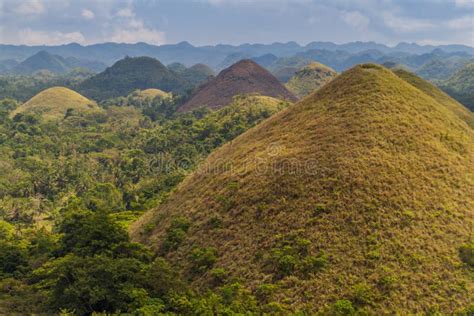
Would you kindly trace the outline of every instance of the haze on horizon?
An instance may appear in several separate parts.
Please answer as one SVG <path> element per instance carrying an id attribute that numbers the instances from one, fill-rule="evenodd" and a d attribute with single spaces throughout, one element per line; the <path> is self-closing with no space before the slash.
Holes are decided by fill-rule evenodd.
<path id="1" fill-rule="evenodd" d="M 461 44 L 474 46 L 474 0 L 452 0 L 448 1 L 432 0 L 409 1 L 381 0 L 214 0 L 101 0 L 0 0 L 0 44 L 33 45 L 57 45 L 75 42 L 84 45 L 104 42 L 164 44 L 185 41 L 198 45 L 287 42 L 294 41 L 303 44 L 314 41 L 328 41 L 339 43 L 358 41 L 373 41 L 393 46 L 400 42 L 415 42 L 419 44 Z"/>

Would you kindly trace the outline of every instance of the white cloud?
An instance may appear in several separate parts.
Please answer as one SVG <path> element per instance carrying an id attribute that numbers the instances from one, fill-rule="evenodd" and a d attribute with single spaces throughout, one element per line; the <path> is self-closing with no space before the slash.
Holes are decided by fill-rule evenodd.
<path id="1" fill-rule="evenodd" d="M 434 28 L 436 26 L 431 21 L 409 18 L 398 17 L 394 15 L 390 12 L 386 12 L 382 14 L 384 22 L 388 27 L 397 32 L 406 32 L 406 33 L 423 31 Z"/>
<path id="2" fill-rule="evenodd" d="M 93 11 L 87 9 L 83 9 L 81 13 L 81 15 L 84 19 L 89 20 L 93 19 L 95 16 L 94 12 L 91 12 Z"/>
<path id="3" fill-rule="evenodd" d="M 353 27 L 358 30 L 366 30 L 368 26 L 370 21 L 369 18 L 357 11 L 346 11 L 342 13 L 342 19 L 343 19 L 345 23 Z"/>
<path id="4" fill-rule="evenodd" d="M 446 25 L 450 28 L 453 29 L 459 30 L 463 29 L 472 30 L 474 29 L 474 16 L 466 16 L 458 18 L 447 21 Z"/>
<path id="5" fill-rule="evenodd" d="M 455 5 L 458 7 L 464 8 L 465 7 L 469 8 L 470 7 L 474 7 L 474 0 L 455 0 Z"/>
<path id="6" fill-rule="evenodd" d="M 156 44 L 160 45 L 165 43 L 165 33 L 160 31 L 143 27 L 143 28 L 126 29 L 122 29 L 116 30 L 116 32 L 110 37 L 110 41 L 114 42 L 123 43 L 131 43 L 144 42 L 152 44 Z"/>
<path id="7" fill-rule="evenodd" d="M 75 42 L 80 43 L 85 43 L 85 38 L 81 32 L 74 32 L 64 33 L 57 31 L 43 31 L 33 30 L 29 28 L 21 29 L 16 36 L 19 40 L 16 41 L 15 44 L 34 45 L 58 45 L 62 44 Z"/>
<path id="8" fill-rule="evenodd" d="M 123 17 L 132 17 L 134 16 L 134 12 L 129 8 L 124 8 L 118 11 L 117 10 L 116 16 Z"/>
<path id="9" fill-rule="evenodd" d="M 29 15 L 40 14 L 44 12 L 45 10 L 44 3 L 40 0 L 23 0 L 25 1 L 21 1 L 19 5 L 15 7 L 13 11 L 18 14 L 23 15 Z"/>

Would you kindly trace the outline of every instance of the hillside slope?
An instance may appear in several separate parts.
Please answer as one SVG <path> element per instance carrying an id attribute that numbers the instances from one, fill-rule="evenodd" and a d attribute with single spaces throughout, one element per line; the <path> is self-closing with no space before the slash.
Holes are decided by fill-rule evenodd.
<path id="1" fill-rule="evenodd" d="M 148 243 L 175 263 L 195 284 L 205 288 L 213 284 L 214 274 L 206 271 L 196 273 L 196 258 L 203 250 L 216 255 L 215 268 L 223 268 L 227 279 L 236 280 L 263 296 L 261 303 L 276 302 L 282 307 L 291 310 L 301 309 L 310 314 L 352 304 L 354 308 L 374 314 L 402 314 L 438 311 L 449 314 L 467 307 L 474 299 L 472 277 L 458 255 L 459 248 L 472 237 L 474 206 L 473 198 L 474 138 L 472 129 L 443 105 L 381 66 L 362 65 L 345 72 L 311 96 L 270 118 L 214 152 L 201 166 L 181 184 L 173 195 L 157 209 L 150 211 L 135 224 L 131 232 L 134 238 Z M 179 241 L 171 247 L 177 227 L 186 219 L 190 226 Z"/>
<path id="2" fill-rule="evenodd" d="M 179 110 L 182 111 L 189 111 L 197 108 L 206 106 L 210 108 L 215 109 L 229 104 L 234 96 L 246 94 L 259 94 L 266 96 L 293 101 L 297 98 L 285 88 L 273 75 L 253 61 L 249 60 L 243 60 L 220 72 L 218 76 L 214 78 L 197 90 L 194 94 Z"/>
<path id="3" fill-rule="evenodd" d="M 299 70 L 286 84 L 286 87 L 297 96 L 301 98 L 320 88 L 326 84 L 333 79 L 338 74 L 334 70 L 328 67 L 317 62 L 313 62 Z"/>
<path id="4" fill-rule="evenodd" d="M 74 91 L 64 87 L 52 87 L 41 92 L 36 95 L 13 111 L 10 115 L 12 118 L 17 114 L 21 113 L 26 114 L 32 114 L 39 115 L 42 119 L 46 121 L 63 119 L 68 111 L 73 111 L 70 113 L 78 114 L 93 113 L 102 111 L 96 104 L 95 102 L 88 99 Z"/>
<path id="5" fill-rule="evenodd" d="M 187 85 L 185 81 L 154 58 L 148 57 L 126 57 L 104 71 L 82 82 L 78 87 L 78 91 L 86 96 L 95 100 L 102 100 L 121 96 L 125 96 L 137 89 L 144 90 L 150 88 L 156 88 L 167 92 L 181 90 L 185 89 Z"/>
<path id="6" fill-rule="evenodd" d="M 470 126 L 474 129 L 474 113 L 435 86 L 429 82 L 408 71 L 399 68 L 391 70 L 398 76 L 402 79 L 424 92 L 435 99 L 440 103 L 450 110 L 463 120 Z"/>

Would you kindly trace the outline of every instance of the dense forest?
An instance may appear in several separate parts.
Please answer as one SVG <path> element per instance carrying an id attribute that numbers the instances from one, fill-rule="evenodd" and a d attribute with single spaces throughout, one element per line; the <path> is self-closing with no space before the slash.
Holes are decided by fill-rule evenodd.
<path id="1" fill-rule="evenodd" d="M 182 276 L 160 255 L 156 256 L 145 246 L 129 241 L 127 226 L 146 210 L 160 203 L 197 164 L 213 150 L 286 106 L 286 103 L 261 97 L 236 97 L 231 105 L 215 112 L 204 109 L 184 114 L 174 113 L 178 98 L 157 99 L 142 99 L 133 94 L 128 98 L 113 99 L 103 103 L 104 113 L 76 115 L 70 113 L 60 120 L 44 122 L 40 116 L 25 114 L 9 115 L 19 104 L 10 98 L 0 102 L 0 313 L 66 313 L 88 314 L 95 312 L 127 312 L 143 315 L 163 313 L 204 314 L 212 312 L 233 313 L 261 310 L 257 301 L 265 302 L 265 293 L 270 290 L 263 287 L 258 293 L 252 293 L 241 286 L 237 280 L 227 280 L 225 270 L 212 267 L 215 256 L 213 249 L 195 249 L 192 260 L 196 267 L 196 273 L 211 273 L 215 279 L 214 290 L 203 293 L 189 286 L 193 275 Z M 170 247 L 175 247 L 190 223 L 183 219 L 177 219 L 166 239 Z M 270 311 L 279 307 L 267 302 L 265 309 Z"/>

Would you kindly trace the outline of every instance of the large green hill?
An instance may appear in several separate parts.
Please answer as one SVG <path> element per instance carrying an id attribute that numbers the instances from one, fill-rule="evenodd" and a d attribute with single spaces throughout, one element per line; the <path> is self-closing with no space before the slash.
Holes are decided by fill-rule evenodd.
<path id="1" fill-rule="evenodd" d="M 474 300 L 472 274 L 460 259 L 459 249 L 472 238 L 474 203 L 473 197 L 474 137 L 472 129 L 444 104 L 383 67 L 369 64 L 358 66 L 340 75 L 316 93 L 265 121 L 214 152 L 161 206 L 147 213 L 132 229 L 133 238 L 146 242 L 172 262 L 197 288 L 211 288 L 217 275 L 236 281 L 255 292 L 260 303 L 283 314 L 298 310 L 314 316 L 317 312 L 385 314 L 427 314 L 435 312 L 450 314 L 467 308 Z"/>
<path id="2" fill-rule="evenodd" d="M 96 100 L 102 100 L 121 96 L 125 96 L 137 89 L 144 90 L 150 88 L 156 88 L 167 92 L 174 91 L 184 91 L 187 86 L 187 82 L 170 70 L 156 59 L 149 57 L 126 57 L 104 71 L 91 78 L 87 79 L 78 86 L 78 91 L 86 96 Z"/>

